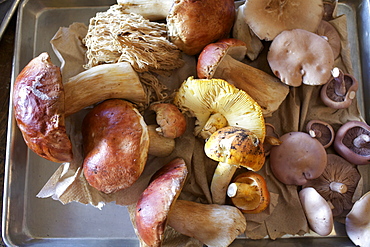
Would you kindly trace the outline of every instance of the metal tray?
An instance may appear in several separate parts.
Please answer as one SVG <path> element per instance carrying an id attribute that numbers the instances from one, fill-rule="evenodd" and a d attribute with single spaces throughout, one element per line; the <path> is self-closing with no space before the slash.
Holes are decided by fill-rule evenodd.
<path id="1" fill-rule="evenodd" d="M 51 199 L 37 199 L 36 195 L 56 169 L 58 165 L 44 160 L 28 150 L 17 127 L 13 117 L 13 110 L 10 104 L 9 109 L 9 115 L 3 208 L 2 235 L 5 243 L 10 246 L 140 246 L 130 222 L 126 208 L 113 204 L 108 204 L 101 210 L 77 203 L 72 203 L 65 205 Z M 103 11 L 117 2 L 113 0 L 24 0 L 19 6 L 12 82 L 21 69 L 34 57 L 44 51 L 48 51 L 54 63 L 58 65 L 58 60 L 51 48 L 49 42 L 60 26 L 68 26 L 74 22 L 83 22 L 87 24 L 90 17 L 94 16 L 97 11 Z M 361 111 L 366 120 L 370 123 L 370 99 L 364 96 L 364 92 L 369 92 L 370 82 L 369 74 L 370 70 L 370 41 L 368 36 L 370 32 L 369 5 L 369 0 L 341 0 L 339 6 L 339 12 L 347 15 L 348 21 L 348 29 L 355 75 L 359 80 L 361 85 L 358 97 Z M 336 225 L 336 232 L 334 236 L 324 237 L 314 237 L 282 238 L 275 241 L 266 239 L 257 241 L 245 239 L 237 239 L 231 246 L 283 246 L 287 245 L 294 246 L 354 246 L 345 234 L 344 225 Z M 370 190 L 369 182 L 365 179 L 365 191 Z"/>

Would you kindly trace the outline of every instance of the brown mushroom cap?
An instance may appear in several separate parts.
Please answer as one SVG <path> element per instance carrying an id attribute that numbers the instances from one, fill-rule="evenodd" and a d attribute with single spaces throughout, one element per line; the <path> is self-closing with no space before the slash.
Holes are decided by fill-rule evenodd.
<path id="1" fill-rule="evenodd" d="M 337 68 L 333 68 L 332 73 L 333 77 L 322 87 L 320 94 L 321 99 L 325 105 L 334 109 L 341 109 L 348 108 L 352 104 L 352 100 L 356 97 L 356 92 L 358 89 L 358 83 L 356 79 L 352 75 L 343 73 L 343 71 Z"/>
<path id="2" fill-rule="evenodd" d="M 297 0 L 293 1 L 285 0 L 249 0 L 245 2 L 244 16 L 245 20 L 256 35 L 263 40 L 272 40 L 284 30 L 299 29 L 303 29 L 311 32 L 315 32 L 322 18 L 324 10 L 322 0 L 313 0 L 309 1 L 305 0 Z"/>
<path id="3" fill-rule="evenodd" d="M 338 56 L 339 57 L 341 50 L 341 40 L 340 36 L 338 32 L 334 26 L 328 22 L 324 20 L 323 19 L 320 23 L 316 32 L 318 35 L 324 37 L 328 42 L 331 47 L 333 52 L 334 58 L 335 60 Z"/>
<path id="4" fill-rule="evenodd" d="M 370 192 L 365 193 L 359 200 L 355 202 L 351 211 L 347 214 L 345 223 L 347 235 L 356 246 L 370 246 L 370 212 L 369 214 L 370 208 Z"/>
<path id="5" fill-rule="evenodd" d="M 296 87 L 300 86 L 303 83 L 309 85 L 321 85 L 326 83 L 330 79 L 331 73 L 334 63 L 334 56 L 331 48 L 329 44 L 325 39 L 314 33 L 300 29 L 293 29 L 295 30 L 284 31 L 277 36 L 272 42 L 267 56 L 268 62 L 274 74 L 284 83 L 291 86 Z"/>
<path id="6" fill-rule="evenodd" d="M 189 55 L 197 55 L 208 44 L 225 37 L 229 34 L 233 25 L 236 13 L 234 0 L 211 0 L 197 1 L 175 0 L 173 5 L 167 18 L 168 33 L 169 39 L 185 53 Z"/>
<path id="7" fill-rule="evenodd" d="M 370 126 L 363 122 L 359 121 L 349 121 L 341 126 L 338 130 L 334 142 L 334 147 L 338 154 L 344 158 L 351 163 L 358 165 L 364 165 L 370 163 Z"/>
<path id="8" fill-rule="evenodd" d="M 327 156 L 325 148 L 322 145 L 317 139 L 313 138 L 308 134 L 303 132 L 289 132 L 280 137 L 281 144 L 277 146 L 273 146 L 270 152 L 270 163 L 271 169 L 275 177 L 281 182 L 288 185 L 304 185 L 309 179 L 314 179 L 320 176 L 324 170 L 327 162 Z"/>
<path id="9" fill-rule="evenodd" d="M 186 165 L 184 160 L 180 158 L 176 158 L 164 166 L 154 174 L 151 182 L 148 187 L 144 190 L 139 199 L 136 206 L 136 210 L 135 221 L 137 230 L 140 237 L 148 246 L 161 246 L 164 236 L 164 232 L 167 222 L 167 217 L 173 205 L 180 193 L 184 184 L 188 173 Z"/>
<path id="10" fill-rule="evenodd" d="M 66 132 L 65 123 L 64 91 L 60 69 L 52 63 L 48 53 L 44 52 L 30 61 L 21 71 L 14 82 L 13 97 L 14 115 L 19 128 L 28 147 L 34 152 L 40 156 L 51 161 L 60 163 L 65 162 L 70 162 L 72 159 L 72 145 Z"/>
<path id="11" fill-rule="evenodd" d="M 112 99 L 103 102 L 93 108 L 84 118 L 82 132 L 85 157 L 83 164 L 84 174 L 89 184 L 98 190 L 106 193 L 110 193 L 130 187 L 139 177 L 143 171 L 147 159 L 149 143 L 149 139 L 147 126 L 143 118 L 133 104 L 127 101 L 118 99 Z"/>
<path id="12" fill-rule="evenodd" d="M 334 208 L 332 210 L 333 216 L 337 216 L 348 213 L 351 208 L 353 204 L 352 199 L 354 193 L 361 176 L 359 172 L 356 167 L 344 159 L 339 156 L 335 154 L 328 154 L 327 165 L 324 171 L 321 176 L 315 179 L 309 181 L 302 187 L 312 187 L 316 189 L 319 194 L 332 204 Z"/>
<path id="13" fill-rule="evenodd" d="M 186 120 L 184 115 L 180 111 L 174 104 L 166 103 L 157 103 L 151 105 L 148 109 L 155 111 L 157 124 L 159 125 L 158 132 L 165 137 L 170 138 L 176 138 L 180 136 L 185 133 L 186 127 Z"/>
<path id="14" fill-rule="evenodd" d="M 323 121 L 314 119 L 314 120 L 309 121 L 306 126 L 306 130 L 312 137 L 317 139 L 324 147 L 324 148 L 328 148 L 333 142 L 335 137 L 335 135 L 333 127 L 329 124 Z"/>

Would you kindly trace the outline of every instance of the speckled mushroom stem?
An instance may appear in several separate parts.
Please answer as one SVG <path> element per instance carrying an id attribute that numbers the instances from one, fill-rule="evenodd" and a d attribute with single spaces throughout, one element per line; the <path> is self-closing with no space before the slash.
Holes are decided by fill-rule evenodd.
<path id="1" fill-rule="evenodd" d="M 227 191 L 228 185 L 236 171 L 238 167 L 238 166 L 227 164 L 228 163 L 219 162 L 215 171 L 213 177 L 210 188 L 212 196 L 213 203 L 218 204 L 224 204 L 225 202 Z"/>
<path id="2" fill-rule="evenodd" d="M 244 197 L 246 201 L 252 201 L 257 195 L 258 197 L 258 188 L 256 183 L 252 184 L 241 183 L 239 182 L 235 182 L 230 184 L 227 190 L 227 195 L 232 198 Z"/>
<path id="3" fill-rule="evenodd" d="M 340 96 L 345 96 L 347 91 L 346 88 L 345 84 L 344 75 L 343 71 L 336 67 L 332 69 L 332 75 L 334 78 L 335 83 L 334 84 L 335 88 L 334 89 L 336 94 Z"/>
<path id="4" fill-rule="evenodd" d="M 347 192 L 347 190 L 348 190 L 346 185 L 342 183 L 338 182 L 331 182 L 329 185 L 330 189 L 335 192 L 337 192 L 343 194 Z"/>
<path id="5" fill-rule="evenodd" d="M 368 147 L 370 144 L 370 138 L 369 136 L 365 134 L 362 134 L 360 135 L 353 140 L 353 143 L 355 147 L 359 148 L 364 147 Z"/>

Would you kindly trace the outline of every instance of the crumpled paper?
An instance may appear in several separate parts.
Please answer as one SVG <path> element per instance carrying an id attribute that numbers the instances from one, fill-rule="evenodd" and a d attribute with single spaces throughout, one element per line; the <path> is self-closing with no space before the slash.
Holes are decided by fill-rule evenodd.
<path id="1" fill-rule="evenodd" d="M 90 109 L 86 109 L 67 118 L 68 133 L 71 137 L 74 149 L 74 160 L 70 163 L 65 163 L 60 166 L 37 195 L 40 199 L 50 197 L 64 204 L 75 201 L 85 204 L 90 204 L 98 208 L 109 202 L 114 202 L 120 205 L 126 205 L 131 213 L 136 202 L 142 191 L 146 188 L 152 175 L 161 167 L 176 157 L 182 157 L 188 166 L 189 174 L 187 181 L 179 198 L 204 203 L 211 203 L 211 198 L 209 187 L 210 181 L 217 163 L 206 157 L 203 150 L 204 141 L 193 136 L 194 119 L 188 118 L 188 127 L 184 135 L 176 139 L 176 149 L 170 156 L 162 158 L 149 156 L 147 164 L 141 177 L 132 187 L 109 195 L 100 192 L 90 186 L 84 178 L 81 166 L 83 159 L 81 141 L 81 123 L 83 118 Z M 260 239 L 267 236 L 274 240 L 287 234 L 294 235 L 304 235 L 310 231 L 302 208 L 299 201 L 297 186 L 287 186 L 276 180 L 271 172 L 268 157 L 266 163 L 259 173 L 266 178 L 271 196 L 271 202 L 269 208 L 260 214 L 246 214 L 247 224 L 246 237 L 253 239 Z M 326 107 L 319 98 L 320 86 L 309 86 L 303 85 L 297 88 L 291 88 L 289 93 L 279 109 L 266 119 L 266 122 L 273 124 L 279 135 L 292 131 L 305 131 L 305 124 L 312 119 L 318 119 L 330 123 L 336 131 L 344 123 L 351 120 L 363 120 L 360 115 L 356 101 L 348 109 L 336 110 Z M 86 63 L 83 46 L 81 41 L 87 31 L 87 27 L 80 23 L 74 23 L 67 28 L 62 26 L 50 42 L 62 63 L 62 73 L 64 81 L 83 70 L 82 66 Z M 191 76 L 196 75 L 196 58 L 184 55 L 185 66 L 177 70 L 169 77 L 163 76 L 159 78 L 170 90 L 175 91 L 184 80 Z M 341 33 L 343 47 L 340 58 L 336 60 L 336 65 L 348 73 L 352 73 L 352 69 L 346 33 L 346 22 L 344 15 L 331 22 Z M 174 232 L 169 228 L 164 246 L 177 246 L 180 242 L 185 246 L 203 246 L 199 242 Z M 265 61 L 260 60 L 252 63 L 268 68 Z M 247 170 L 240 168 L 237 174 Z M 327 152 L 334 152 L 330 148 Z"/>

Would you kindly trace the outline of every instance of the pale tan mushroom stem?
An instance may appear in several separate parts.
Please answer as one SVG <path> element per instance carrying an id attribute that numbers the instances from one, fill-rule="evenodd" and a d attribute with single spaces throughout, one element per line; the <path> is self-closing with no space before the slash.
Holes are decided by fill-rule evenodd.
<path id="1" fill-rule="evenodd" d="M 254 200 L 256 197 L 260 196 L 259 190 L 256 183 L 252 184 L 241 183 L 239 182 L 233 182 L 235 183 L 231 183 L 228 188 L 227 193 L 228 196 L 234 198 L 244 197 L 246 199 L 244 200 L 250 201 Z"/>
<path id="2" fill-rule="evenodd" d="M 235 239 L 239 235 L 243 233 L 246 229 L 246 220 L 240 210 L 235 207 L 227 205 L 207 204 L 203 204 L 190 201 L 177 200 L 169 214 L 168 219 L 168 225 L 172 227 L 177 231 L 185 235 L 197 239 L 209 247 L 216 246 L 229 246 Z"/>
<path id="3" fill-rule="evenodd" d="M 212 195 L 213 199 L 213 203 L 220 204 L 224 204 L 228 185 L 239 166 L 233 165 L 227 163 L 221 162 L 219 162 L 217 166 L 213 176 L 212 181 L 210 188 Z"/>
<path id="4" fill-rule="evenodd" d="M 111 64 L 102 64 L 82 72 L 71 78 L 64 84 L 65 98 L 65 115 L 68 116 L 96 103 L 111 98 L 122 98 L 137 103 L 146 103 L 147 97 L 138 75 L 133 69 L 130 64 L 126 62 Z"/>
<path id="5" fill-rule="evenodd" d="M 117 3 L 122 6 L 122 11 L 125 13 L 134 13 L 142 15 L 143 17 L 152 21 L 167 19 L 166 18 L 171 8 L 174 3 L 174 0 L 117 0 Z"/>
<path id="6" fill-rule="evenodd" d="M 331 182 L 329 185 L 330 189 L 333 191 L 343 194 L 347 192 L 347 186 L 345 184 L 338 182 Z"/>
<path id="7" fill-rule="evenodd" d="M 175 147 L 175 139 L 165 137 L 161 135 L 156 131 L 157 127 L 157 125 L 148 125 L 149 141 L 149 146 L 148 153 L 155 156 L 160 157 L 165 157 L 171 154 L 173 151 Z"/>

